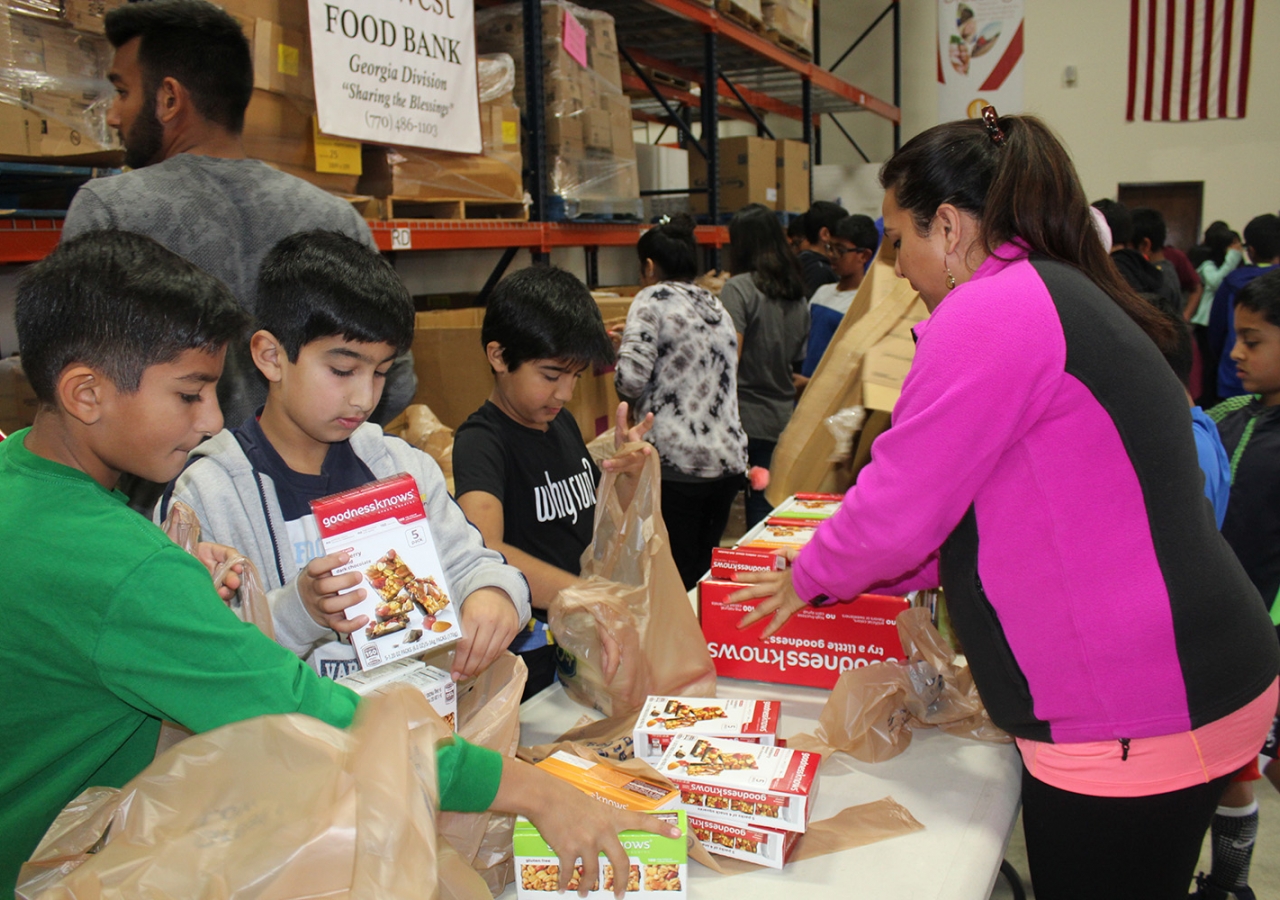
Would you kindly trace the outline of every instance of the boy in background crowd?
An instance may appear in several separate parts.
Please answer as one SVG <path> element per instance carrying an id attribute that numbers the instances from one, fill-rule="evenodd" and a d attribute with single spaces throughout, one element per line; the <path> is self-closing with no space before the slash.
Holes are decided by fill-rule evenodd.
<path id="1" fill-rule="evenodd" d="M 880 236 L 874 222 L 868 216 L 856 214 L 847 216 L 838 222 L 832 237 L 833 270 L 839 279 L 837 283 L 821 285 L 810 300 L 810 328 L 806 356 L 801 373 L 805 382 L 810 378 L 860 287 L 868 264 L 875 254 Z"/>

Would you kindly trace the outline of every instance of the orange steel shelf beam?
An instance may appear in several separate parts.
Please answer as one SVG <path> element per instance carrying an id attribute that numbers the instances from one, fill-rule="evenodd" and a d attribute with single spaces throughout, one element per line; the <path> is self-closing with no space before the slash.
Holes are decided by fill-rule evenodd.
<path id="1" fill-rule="evenodd" d="M 60 220 L 40 219 L 2 219 L 0 223 L 0 263 L 14 263 L 35 262 L 45 257 L 56 247 L 61 235 L 62 224 Z"/>
<path id="2" fill-rule="evenodd" d="M 700 97 L 689 92 L 675 87 L 663 84 L 656 84 L 657 88 L 665 98 L 675 100 L 697 108 L 700 104 Z M 718 105 L 720 118 L 733 118 L 754 123 L 754 118 L 742 108 Z M 646 86 L 640 78 L 633 74 L 622 74 L 621 79 L 624 90 L 644 92 L 647 96 L 651 96 Z"/>
<path id="3" fill-rule="evenodd" d="M 799 108 L 766 95 L 741 86 L 737 86 L 743 98 L 757 110 L 778 114 L 799 121 L 803 121 L 803 111 Z M 653 56 L 639 49 L 628 47 L 627 50 L 637 63 L 685 80 L 693 84 L 700 84 L 703 76 L 695 71 Z M 717 91 L 720 96 L 732 100 L 736 100 L 732 90 L 722 79 L 717 79 Z M 816 121 L 820 116 L 814 115 Z"/>

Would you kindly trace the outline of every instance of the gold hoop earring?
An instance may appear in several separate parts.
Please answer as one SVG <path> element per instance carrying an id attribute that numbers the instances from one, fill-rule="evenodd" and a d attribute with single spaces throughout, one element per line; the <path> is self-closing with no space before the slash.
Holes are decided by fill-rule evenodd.
<path id="1" fill-rule="evenodd" d="M 946 275 L 945 276 L 948 290 L 955 288 L 957 283 L 948 266 L 944 266 Z"/>

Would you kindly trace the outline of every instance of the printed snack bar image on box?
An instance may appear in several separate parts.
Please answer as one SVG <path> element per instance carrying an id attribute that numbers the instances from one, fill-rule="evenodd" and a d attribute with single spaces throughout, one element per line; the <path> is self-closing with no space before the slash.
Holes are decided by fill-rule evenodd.
<path id="1" fill-rule="evenodd" d="M 642 708 L 633 733 L 635 756 L 656 766 L 675 735 L 689 735 L 723 737 L 750 743 L 773 745 L 777 743 L 777 734 L 781 705 L 779 701 L 768 700 L 715 699 L 649 696 Z"/>
<path id="2" fill-rule="evenodd" d="M 802 549 L 814 536 L 816 521 L 801 519 L 769 519 L 755 536 L 739 545 L 744 548 L 783 549 Z"/>
<path id="3" fill-rule="evenodd" d="M 679 802 L 679 792 L 664 784 L 638 777 L 603 763 L 596 763 L 564 751 L 558 751 L 551 756 L 537 763 L 537 767 L 567 782 L 595 799 L 615 807 L 644 812 L 675 808 Z"/>
<path id="4" fill-rule="evenodd" d="M 779 571 L 786 568 L 787 563 L 785 558 L 772 549 L 736 547 L 729 548 L 713 547 L 710 568 L 710 578 L 720 580 L 732 580 L 735 572 L 768 571 Z"/>
<path id="5" fill-rule="evenodd" d="M 629 856 L 626 891 L 628 897 L 637 900 L 648 897 L 682 900 L 686 895 L 688 882 L 686 837 L 689 831 L 684 811 L 673 810 L 652 814 L 679 827 L 681 837 L 669 838 L 641 831 L 623 831 L 618 837 Z M 560 872 L 558 857 L 530 821 L 522 817 L 516 819 L 513 843 L 519 900 L 544 900 L 557 895 Z M 602 855 L 599 862 L 601 873 L 597 882 L 589 886 L 587 896 L 596 900 L 612 900 L 618 874 Z M 568 891 L 578 892 L 583 867 L 577 865 L 569 880 Z"/>
<path id="6" fill-rule="evenodd" d="M 673 739 L 656 768 L 680 788 L 682 808 L 699 817 L 732 824 L 804 832 L 816 797 L 818 768 L 822 760 L 819 754 L 780 747 L 760 745 L 725 739 L 683 736 Z"/>
<path id="7" fill-rule="evenodd" d="M 907 598 L 864 594 L 851 602 L 818 608 L 806 607 L 796 611 L 781 632 L 763 640 L 759 637 L 767 619 L 748 629 L 739 631 L 737 624 L 760 600 L 728 605 L 727 598 L 743 586 L 733 582 L 708 580 L 699 584 L 699 620 L 719 676 L 831 689 L 844 671 L 887 660 L 903 660 L 905 656 L 896 625 L 897 616 L 911 606 Z"/>
<path id="8" fill-rule="evenodd" d="M 824 520 L 833 516 L 843 503 L 843 496 L 838 494 L 799 493 L 785 500 L 772 514 L 771 518 L 784 519 Z"/>
<path id="9" fill-rule="evenodd" d="M 800 833 L 759 827 L 745 827 L 688 815 L 689 830 L 697 841 L 709 852 L 773 868 L 782 868 L 789 859 L 799 841 Z"/>
<path id="10" fill-rule="evenodd" d="M 417 484 L 410 474 L 402 474 L 311 502 L 326 554 L 346 551 L 352 560 L 333 574 L 359 570 L 366 598 L 345 611 L 349 619 L 368 615 L 369 624 L 350 635 L 361 669 L 368 670 L 407 656 L 415 656 L 460 639 L 458 615 L 431 534 Z"/>

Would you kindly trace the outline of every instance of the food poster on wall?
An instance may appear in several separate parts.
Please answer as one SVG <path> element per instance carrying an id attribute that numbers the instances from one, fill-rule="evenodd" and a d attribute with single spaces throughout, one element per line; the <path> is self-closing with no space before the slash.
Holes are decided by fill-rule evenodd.
<path id="1" fill-rule="evenodd" d="M 314 64 L 314 83 L 320 130 L 327 134 L 364 141 L 469 153 L 481 153 L 481 143 L 473 0 L 412 0 L 391 4 L 369 0 L 309 0 L 310 33 Z"/>
<path id="2" fill-rule="evenodd" d="M 1020 113 L 1023 103 L 1024 0 L 937 0 L 938 20 L 937 74 L 940 122 L 979 117 L 982 107 L 992 104 L 1001 115 Z"/>

